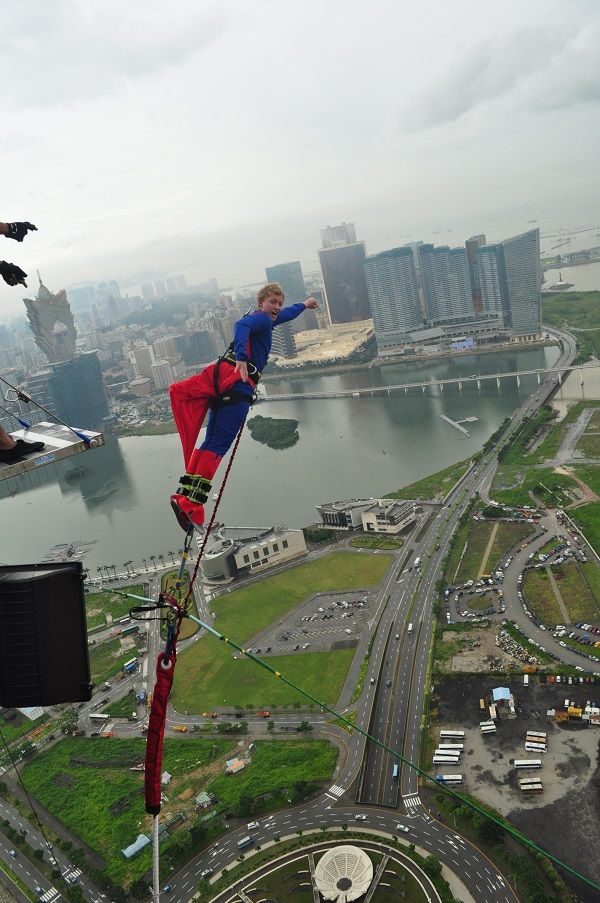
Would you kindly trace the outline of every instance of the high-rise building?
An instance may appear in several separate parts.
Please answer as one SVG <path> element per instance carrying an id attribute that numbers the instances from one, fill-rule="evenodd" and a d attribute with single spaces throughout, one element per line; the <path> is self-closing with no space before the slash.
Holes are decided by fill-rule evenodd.
<path id="1" fill-rule="evenodd" d="M 157 389 L 166 388 L 176 380 L 176 373 L 174 367 L 170 361 L 164 359 L 162 360 L 156 360 L 152 367 L 152 377 L 154 384 Z"/>
<path id="2" fill-rule="evenodd" d="M 321 230 L 322 248 L 328 248 L 336 247 L 341 244 L 353 244 L 357 242 L 355 228 L 355 224 L 344 222 L 337 226 L 333 226 L 328 225 L 325 229 Z"/>
<path id="3" fill-rule="evenodd" d="M 45 355 L 50 363 L 72 359 L 74 355 L 77 332 L 67 296 L 64 289 L 53 295 L 43 284 L 39 276 L 39 289 L 35 299 L 24 299 L 28 319 L 36 344 Z"/>
<path id="4" fill-rule="evenodd" d="M 163 336 L 158 338 L 153 342 L 152 346 L 156 360 L 165 359 L 172 361 L 180 356 L 177 350 L 176 336 Z"/>
<path id="5" fill-rule="evenodd" d="M 502 324 L 506 327 L 511 327 L 511 317 L 508 286 L 506 276 L 506 270 L 502 245 L 500 243 L 481 246 L 476 249 L 476 258 L 477 284 L 481 293 L 482 311 L 488 315 L 501 317 Z"/>
<path id="6" fill-rule="evenodd" d="M 53 364 L 48 383 L 53 397 L 55 409 L 58 417 L 71 426 L 98 430 L 102 428 L 102 423 L 109 415 L 108 403 L 97 352 L 93 351 L 77 355 L 71 360 Z"/>
<path id="7" fill-rule="evenodd" d="M 137 374 L 143 377 L 152 378 L 152 366 L 156 360 L 152 348 L 146 343 L 137 340 L 132 347 L 133 358 Z"/>
<path id="8" fill-rule="evenodd" d="M 535 338 L 541 333 L 541 276 L 539 230 L 535 229 L 495 244 L 479 247 L 476 251 L 478 280 L 481 288 L 484 312 L 502 316 L 503 325 L 511 329 L 514 337 Z"/>
<path id="9" fill-rule="evenodd" d="M 308 296 L 300 261 L 294 261 L 287 263 L 280 264 L 265 268 L 267 282 L 277 282 L 281 287 L 284 293 L 286 305 L 304 301 Z M 308 309 L 300 317 L 290 321 L 291 330 L 295 333 L 317 328 L 317 319 L 315 311 Z"/>
<path id="10" fill-rule="evenodd" d="M 502 241 L 510 302 L 512 331 L 514 336 L 529 337 L 538 337 L 541 331 L 541 273 L 539 229 L 533 229 L 525 233 Z"/>
<path id="11" fill-rule="evenodd" d="M 442 323 L 473 319 L 472 291 L 470 283 L 466 248 L 435 247 L 430 244 L 422 244 L 418 249 L 422 285 L 428 318 L 433 322 Z"/>
<path id="12" fill-rule="evenodd" d="M 214 359 L 216 355 L 212 334 L 205 330 L 200 330 L 175 337 L 178 352 L 182 356 L 186 366 L 197 366 L 208 363 Z"/>
<path id="13" fill-rule="evenodd" d="M 366 252 L 364 241 L 324 248 L 318 251 L 324 286 L 327 308 L 331 324 L 336 324 L 360 321 L 371 318 L 371 313 L 364 267 Z"/>
<path id="14" fill-rule="evenodd" d="M 469 275 L 472 293 L 473 308 L 476 313 L 481 313 L 483 310 L 483 304 L 481 288 L 479 281 L 477 263 L 477 248 L 485 246 L 486 242 L 485 234 L 478 234 L 466 240 L 465 245 L 469 269 Z"/>
<path id="15" fill-rule="evenodd" d="M 286 358 L 293 358 L 297 356 L 297 352 L 294 335 L 292 328 L 292 322 L 283 323 L 273 330 L 272 337 L 272 352 Z"/>
<path id="16" fill-rule="evenodd" d="M 367 256 L 365 263 L 366 280 L 379 356 L 388 353 L 405 340 L 407 332 L 420 326 L 422 322 L 417 279 L 412 249 L 408 247 L 398 247 L 378 254 Z"/>

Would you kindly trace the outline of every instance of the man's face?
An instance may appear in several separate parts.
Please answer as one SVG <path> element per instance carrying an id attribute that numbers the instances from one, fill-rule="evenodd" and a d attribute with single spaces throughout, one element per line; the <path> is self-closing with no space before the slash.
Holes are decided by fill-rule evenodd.
<path id="1" fill-rule="evenodd" d="M 274 322 L 276 320 L 283 305 L 283 299 L 281 295 L 275 294 L 271 294 L 264 299 L 259 305 L 259 309 L 264 313 L 271 317 Z"/>

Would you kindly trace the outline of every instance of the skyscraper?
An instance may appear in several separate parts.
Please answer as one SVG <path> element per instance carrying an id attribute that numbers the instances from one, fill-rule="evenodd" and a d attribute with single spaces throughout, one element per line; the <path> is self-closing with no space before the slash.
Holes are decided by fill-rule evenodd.
<path id="1" fill-rule="evenodd" d="M 481 313 L 483 310 L 483 303 L 481 289 L 479 284 L 477 264 L 477 248 L 486 245 L 486 238 L 484 234 L 478 234 L 466 240 L 465 244 L 469 269 L 469 275 L 472 293 L 473 308 L 476 313 Z"/>
<path id="2" fill-rule="evenodd" d="M 473 318 L 472 292 L 470 283 L 466 248 L 435 247 L 430 244 L 422 244 L 418 249 L 422 285 L 428 318 L 433 322 L 447 322 L 468 320 Z"/>
<path id="3" fill-rule="evenodd" d="M 328 225 L 325 229 L 321 230 L 322 248 L 328 248 L 336 247 L 341 244 L 353 244 L 357 242 L 355 228 L 355 224 L 344 222 L 337 226 L 333 226 Z"/>
<path id="4" fill-rule="evenodd" d="M 365 266 L 367 286 L 379 355 L 385 354 L 406 340 L 406 333 L 420 326 L 422 322 L 417 279 L 412 251 L 411 247 L 400 247 L 366 257 Z"/>
<path id="5" fill-rule="evenodd" d="M 72 359 L 75 353 L 76 331 L 73 315 L 64 288 L 54 295 L 43 285 L 39 276 L 39 289 L 35 299 L 24 299 L 29 324 L 34 336 L 35 342 L 45 355 L 50 363 Z"/>
<path id="6" fill-rule="evenodd" d="M 364 267 L 366 253 L 364 241 L 335 247 L 323 248 L 318 251 L 324 286 L 327 307 L 331 323 L 335 324 L 359 321 L 370 318 L 371 314 Z"/>
<path id="7" fill-rule="evenodd" d="M 109 416 L 108 404 L 97 350 L 80 354 L 71 360 L 53 364 L 48 384 L 53 396 L 55 409 L 58 417 L 71 426 L 101 430 L 103 420 Z"/>
<path id="8" fill-rule="evenodd" d="M 541 275 L 539 229 L 534 229 L 520 235 L 502 241 L 510 302 L 512 329 L 514 336 L 535 337 L 541 333 Z"/>
<path id="9" fill-rule="evenodd" d="M 539 231 L 535 229 L 496 244 L 479 247 L 476 252 L 478 277 L 481 289 L 484 312 L 496 315 L 501 314 L 505 326 L 511 328 L 513 335 L 524 338 L 535 338 L 541 333 L 541 277 Z"/>

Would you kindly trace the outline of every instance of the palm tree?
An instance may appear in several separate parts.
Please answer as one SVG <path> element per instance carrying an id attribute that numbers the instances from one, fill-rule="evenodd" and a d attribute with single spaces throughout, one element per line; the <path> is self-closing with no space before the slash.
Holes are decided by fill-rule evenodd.
<path id="1" fill-rule="evenodd" d="M 163 567 L 165 567 L 164 556 L 162 553 L 158 556 L 160 560 Z"/>
<path id="2" fill-rule="evenodd" d="M 156 557 L 155 555 L 150 555 L 149 557 L 153 565 L 153 567 L 155 567 Z"/>
<path id="3" fill-rule="evenodd" d="M 171 563 L 173 564 L 175 563 L 174 552 L 172 551 L 168 551 L 168 553 L 171 558 Z"/>
<path id="4" fill-rule="evenodd" d="M 127 575 L 129 574 L 129 566 L 130 562 L 128 561 L 127 561 L 123 563 L 123 566 Z"/>
<path id="5" fill-rule="evenodd" d="M 102 574 L 101 576 L 102 567 L 104 566 L 98 566 L 96 569 L 100 578 L 101 578 Z"/>
<path id="6" fill-rule="evenodd" d="M 144 566 L 144 567 L 147 572 L 148 568 L 147 563 L 147 559 L 145 558 L 142 559 Z"/>

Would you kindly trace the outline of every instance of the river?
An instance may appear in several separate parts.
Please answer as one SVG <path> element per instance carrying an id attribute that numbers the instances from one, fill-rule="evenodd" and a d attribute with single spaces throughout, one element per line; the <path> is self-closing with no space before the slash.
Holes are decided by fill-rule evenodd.
<path id="1" fill-rule="evenodd" d="M 523 377 L 519 389 L 514 378 L 503 381 L 499 390 L 494 380 L 484 382 L 479 392 L 475 380 L 441 391 L 437 388 L 369 397 L 258 404 L 254 411 L 265 416 L 296 418 L 299 422 L 300 441 L 292 448 L 278 452 L 256 443 L 245 431 L 219 512 L 219 520 L 230 526 L 303 526 L 318 520 L 315 504 L 343 498 L 377 497 L 472 455 L 535 387 L 535 376 Z M 183 537 L 167 503 L 183 467 L 178 435 L 109 439 L 106 446 L 0 484 L 0 514 L 3 527 L 0 557 L 3 563 L 39 562 L 53 545 L 81 540 L 95 541 L 83 561 L 94 575 L 100 565 L 116 565 L 120 571 L 129 559 L 141 567 L 142 559 L 178 551 Z M 440 378 L 487 374 L 551 366 L 557 359 L 558 349 L 551 347 L 473 355 L 404 364 L 268 384 L 268 392 L 326 392 Z M 473 416 L 479 419 L 467 425 L 469 438 L 441 419 L 441 413 L 456 421 Z M 86 473 L 72 473 L 81 464 Z"/>

